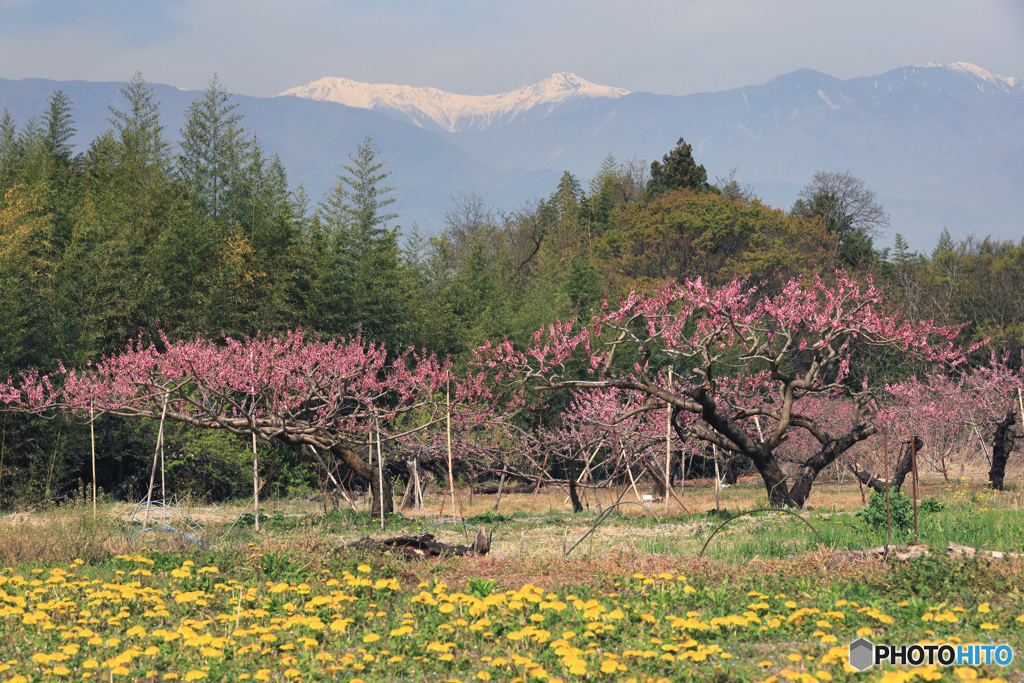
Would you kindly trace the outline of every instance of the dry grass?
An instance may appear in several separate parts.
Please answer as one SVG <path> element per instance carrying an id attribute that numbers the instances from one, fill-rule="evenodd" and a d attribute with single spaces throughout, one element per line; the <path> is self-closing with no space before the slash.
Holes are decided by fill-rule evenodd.
<path id="1" fill-rule="evenodd" d="M 0 566 L 29 561 L 69 561 L 75 558 L 102 558 L 140 546 L 170 550 L 188 547 L 190 543 L 177 534 L 146 534 L 142 540 L 129 540 L 123 521 L 136 507 L 128 504 L 102 505 L 98 519 L 93 519 L 91 506 L 70 507 L 41 512 L 0 515 Z M 667 517 L 662 502 L 639 505 L 633 490 L 627 491 L 618 510 L 579 544 L 569 557 L 598 561 L 634 563 L 658 556 L 696 557 L 710 531 L 721 522 L 715 515 L 700 514 L 716 509 L 716 495 L 711 481 L 688 481 L 681 494 L 689 511 L 697 515 L 683 516 L 676 501 L 671 499 Z M 600 514 L 618 498 L 615 489 L 584 492 L 585 512 L 574 516 L 565 491 L 547 486 L 535 494 L 506 494 L 501 499 L 496 522 L 471 524 L 486 527 L 493 539 L 493 558 L 483 562 L 558 561 L 589 531 Z M 290 552 L 325 552 L 366 535 L 382 536 L 381 530 L 367 524 L 335 524 L 331 529 L 304 523 L 324 513 L 322 503 L 301 499 L 264 501 L 260 509 L 265 515 L 292 522 L 258 534 L 239 523 L 242 515 L 251 512 L 251 502 L 216 505 L 180 504 L 179 510 L 204 528 L 203 537 L 214 549 L 241 548 L 254 541 L 266 548 Z M 428 530 L 445 543 L 468 543 L 473 530 L 453 521 L 451 501 L 440 492 L 430 494 L 423 510 L 402 510 L 407 522 L 396 529 L 393 522 L 384 536 Z M 854 511 L 862 506 L 862 492 L 850 476 L 843 483 L 821 482 L 814 488 L 808 507 L 822 511 Z M 734 511 L 768 506 L 765 490 L 756 477 L 744 477 L 737 486 L 719 491 L 719 507 Z M 464 520 L 494 512 L 495 496 L 470 495 L 464 486 L 456 500 L 456 519 Z M 763 530 L 765 519 L 742 518 L 729 526 L 729 534 L 752 536 Z M 1024 509 L 1024 491 L 1013 490 L 996 495 L 996 507 L 1014 510 Z M 920 497 L 950 497 L 945 482 L 935 479 L 921 483 Z M 980 478 L 972 486 L 981 488 Z"/>

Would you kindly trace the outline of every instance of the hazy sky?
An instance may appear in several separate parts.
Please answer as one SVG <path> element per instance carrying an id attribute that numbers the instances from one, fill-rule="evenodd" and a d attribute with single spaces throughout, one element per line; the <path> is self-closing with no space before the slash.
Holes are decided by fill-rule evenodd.
<path id="1" fill-rule="evenodd" d="M 1024 72 L 1024 0 L 515 0 L 178 0 L 0 0 L 0 78 L 39 77 L 60 80 L 124 81 L 140 70 L 147 81 L 200 90 L 215 72 L 230 92 L 264 97 L 327 75 L 362 81 L 432 86 L 463 94 L 491 94 L 527 85 L 558 71 L 570 71 L 596 83 L 665 94 L 684 94 L 757 84 L 804 66 L 842 78 L 877 74 L 907 64 L 972 62 L 994 73 L 1010 76 Z"/>

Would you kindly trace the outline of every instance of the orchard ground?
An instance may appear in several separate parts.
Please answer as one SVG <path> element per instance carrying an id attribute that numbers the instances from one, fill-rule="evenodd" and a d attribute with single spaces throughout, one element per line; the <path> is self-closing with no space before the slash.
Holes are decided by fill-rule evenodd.
<path id="1" fill-rule="evenodd" d="M 132 542 L 122 522 L 131 506 L 101 503 L 95 521 L 90 503 L 44 512 L 0 517 L 0 619 L 15 645 L 0 657 L 0 680 L 544 680 L 899 680 L 1024 679 L 1024 559 L 950 559 L 943 550 L 949 542 L 1003 552 L 1024 552 L 1024 491 L 989 492 L 979 483 L 924 481 L 919 521 L 919 541 L 940 550 L 935 556 L 904 562 L 846 561 L 834 553 L 884 544 L 885 529 L 869 528 L 856 513 L 863 506 L 860 488 L 847 477 L 843 486 L 827 481 L 815 489 L 814 507 L 801 513 L 825 542 L 795 517 L 778 513 L 749 514 L 723 526 L 701 558 L 697 557 L 708 536 L 732 514 L 764 505 L 764 489 L 753 478 L 720 492 L 719 514 L 710 482 L 687 482 L 685 499 L 690 515 L 656 504 L 621 506 L 565 557 L 610 503 L 615 489 L 588 495 L 590 510 L 573 516 L 560 489 L 504 496 L 496 514 L 493 496 L 460 494 L 465 523 L 451 523 L 450 501 L 429 495 L 425 509 L 387 518 L 385 531 L 366 511 L 336 510 L 311 500 L 264 500 L 261 531 L 256 533 L 250 508 L 242 505 L 182 505 L 178 508 L 203 525 L 207 549 L 196 548 L 175 535 L 150 533 Z M 844 665 L 846 645 L 861 635 L 876 643 L 1009 643 L 1017 651 L 1013 666 L 886 668 L 856 674 Z M 488 557 L 409 562 L 394 556 L 340 547 L 353 539 L 430 532 L 445 541 L 462 543 L 475 532 L 467 526 L 488 528 L 494 544 Z M 631 489 L 621 500 L 636 502 Z"/>

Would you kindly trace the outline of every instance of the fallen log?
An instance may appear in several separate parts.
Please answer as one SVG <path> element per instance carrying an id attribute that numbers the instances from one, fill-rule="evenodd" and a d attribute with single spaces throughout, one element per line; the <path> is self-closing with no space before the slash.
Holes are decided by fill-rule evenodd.
<path id="1" fill-rule="evenodd" d="M 450 545 L 437 541 L 432 534 L 423 534 L 416 536 L 401 536 L 378 540 L 366 537 L 346 545 L 346 548 L 369 549 L 385 552 L 395 552 L 401 554 L 408 559 L 418 559 L 447 556 L 485 556 L 490 550 L 490 539 L 483 529 L 479 529 L 474 542 L 471 546 L 463 545 Z"/>

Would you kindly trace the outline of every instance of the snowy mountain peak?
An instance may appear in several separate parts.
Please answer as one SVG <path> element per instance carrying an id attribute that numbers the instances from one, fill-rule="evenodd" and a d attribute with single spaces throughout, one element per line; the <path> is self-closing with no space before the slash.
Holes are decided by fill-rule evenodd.
<path id="1" fill-rule="evenodd" d="M 480 96 L 455 94 L 433 88 L 382 84 L 368 84 L 342 78 L 328 77 L 282 92 L 278 96 L 292 96 L 339 103 L 347 106 L 383 111 L 406 116 L 421 127 L 428 121 L 452 133 L 471 128 L 484 128 L 498 120 L 511 121 L 539 107 L 539 116 L 545 116 L 567 101 L 582 98 L 616 98 L 630 93 L 624 89 L 597 85 L 571 73 L 561 72 L 532 85 L 501 94 Z"/>
<path id="2" fill-rule="evenodd" d="M 971 63 L 963 62 L 956 62 L 945 65 L 930 62 L 924 65 L 926 67 L 935 67 L 944 68 L 950 71 L 960 73 L 967 74 L 979 80 L 1010 89 L 1024 86 L 1024 76 L 1019 75 L 1014 77 L 1008 77 L 994 74 L 981 67 Z"/>

